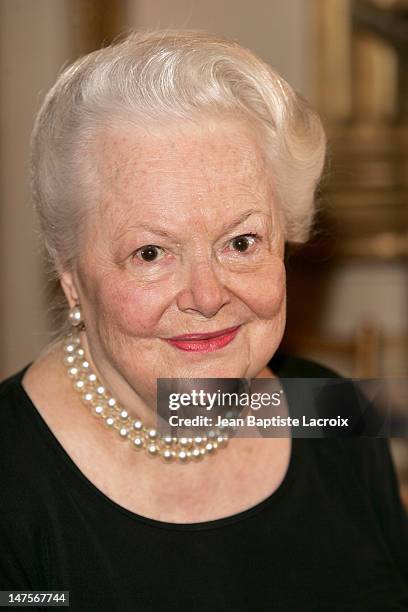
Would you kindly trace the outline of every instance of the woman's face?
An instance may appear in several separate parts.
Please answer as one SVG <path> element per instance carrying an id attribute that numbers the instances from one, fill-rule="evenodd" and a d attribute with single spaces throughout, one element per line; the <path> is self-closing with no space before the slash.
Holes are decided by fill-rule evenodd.
<path id="1" fill-rule="evenodd" d="M 62 284 L 71 306 L 79 300 L 86 325 L 86 342 L 95 365 L 109 387 L 124 384 L 147 401 L 155 397 L 156 378 L 189 377 L 255 377 L 272 357 L 282 339 L 285 323 L 285 270 L 283 260 L 283 239 L 273 194 L 274 185 L 267 171 L 263 153 L 249 125 L 236 121 L 219 121 L 200 127 L 169 128 L 150 133 L 122 127 L 109 128 L 99 135 L 93 155 L 98 177 L 99 200 L 86 225 L 76 270 L 62 274 Z M 169 338 L 189 334 L 207 334 L 239 326 L 237 331 L 216 341 L 173 343 Z"/>

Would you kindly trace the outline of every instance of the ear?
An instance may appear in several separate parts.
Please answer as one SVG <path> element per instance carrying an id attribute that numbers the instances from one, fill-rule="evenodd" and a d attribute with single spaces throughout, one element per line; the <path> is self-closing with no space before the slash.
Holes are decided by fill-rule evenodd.
<path id="1" fill-rule="evenodd" d="M 70 308 L 74 306 L 79 303 L 79 297 L 77 289 L 77 283 L 75 275 L 72 271 L 64 271 L 60 276 L 60 282 Z"/>

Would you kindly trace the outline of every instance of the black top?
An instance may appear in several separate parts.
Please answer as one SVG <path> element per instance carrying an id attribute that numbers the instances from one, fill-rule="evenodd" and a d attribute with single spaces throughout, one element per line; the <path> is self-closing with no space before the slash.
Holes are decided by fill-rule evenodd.
<path id="1" fill-rule="evenodd" d="M 166 523 L 137 515 L 112 501 L 86 478 L 65 451 L 38 412 L 20 384 L 26 368 L 0 385 L 0 445 L 0 590 L 70 590 L 71 610 L 88 612 L 157 611 L 234 611 L 387 612 L 408 611 L 408 532 L 407 517 L 402 506 L 387 441 L 383 439 L 363 438 L 293 439 L 290 463 L 284 480 L 274 493 L 250 509 L 218 520 L 189 524 Z M 310 361 L 277 355 L 269 364 L 279 377 L 326 377 L 334 374 Z"/>

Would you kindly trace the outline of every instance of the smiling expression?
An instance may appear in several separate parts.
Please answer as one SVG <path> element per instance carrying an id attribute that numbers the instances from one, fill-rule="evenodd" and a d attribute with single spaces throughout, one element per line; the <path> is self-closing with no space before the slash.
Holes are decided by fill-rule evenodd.
<path id="1" fill-rule="evenodd" d="M 286 303 L 283 238 L 274 196 L 273 181 L 267 169 L 263 151 L 250 126 L 242 121 L 220 120 L 204 126 L 169 127 L 156 132 L 113 126 L 98 134 L 93 161 L 98 177 L 99 203 L 88 217 L 75 270 L 62 274 L 63 288 L 71 304 L 80 301 L 86 326 L 86 341 L 97 369 L 109 386 L 123 395 L 132 391 L 150 403 L 155 394 L 156 379 L 160 377 L 254 377 L 261 371 L 277 349 L 284 332 Z M 168 341 L 176 336 L 213 333 L 237 327 L 231 337 L 221 336 L 212 340 Z"/>

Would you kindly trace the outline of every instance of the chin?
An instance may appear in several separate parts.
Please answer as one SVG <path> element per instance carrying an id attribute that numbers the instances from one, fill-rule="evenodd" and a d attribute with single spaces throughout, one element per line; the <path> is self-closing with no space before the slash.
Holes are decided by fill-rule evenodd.
<path id="1" fill-rule="evenodd" d="M 207 354 L 207 358 L 199 360 L 194 359 L 194 363 L 186 358 L 185 362 L 177 367 L 172 367 L 172 374 L 163 371 L 169 368 L 164 368 L 160 376 L 164 378 L 166 377 L 185 378 L 240 378 L 247 377 L 248 365 L 231 357 L 227 359 L 220 359 L 214 360 L 208 356 L 212 354 Z M 251 364 L 250 371 L 255 370 Z"/>

